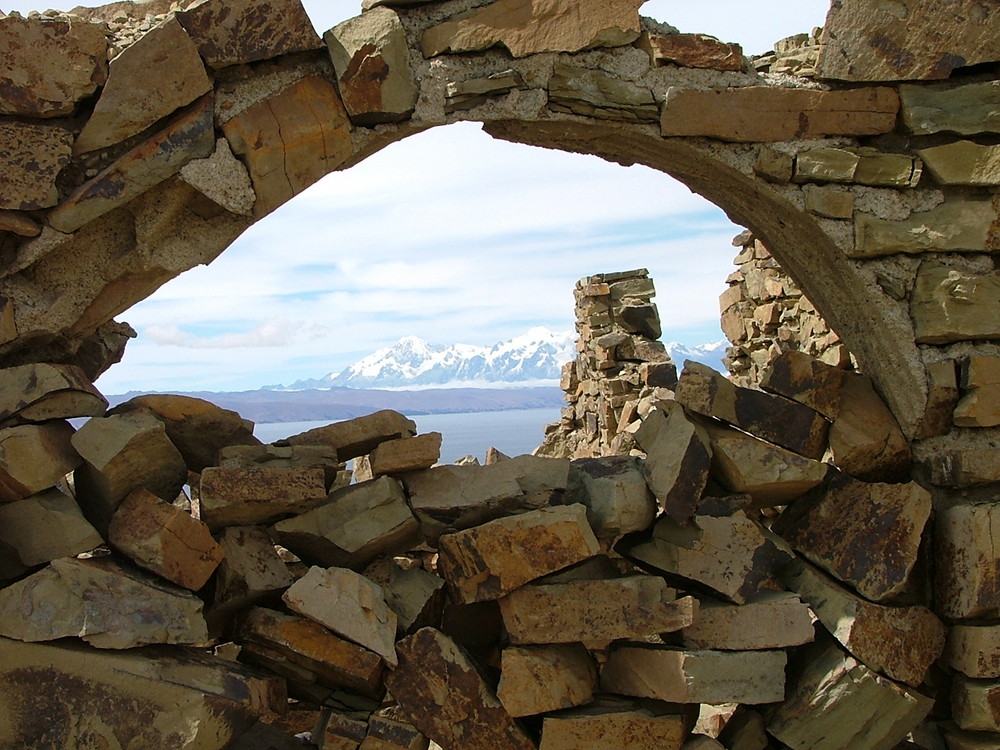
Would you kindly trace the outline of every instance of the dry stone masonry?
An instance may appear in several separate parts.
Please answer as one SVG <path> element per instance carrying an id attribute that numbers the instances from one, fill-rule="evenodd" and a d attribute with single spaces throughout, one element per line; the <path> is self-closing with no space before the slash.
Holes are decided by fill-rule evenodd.
<path id="1" fill-rule="evenodd" d="M 0 598 L 0 747 L 267 748 L 623 749 L 962 750 L 1000 747 L 1000 590 L 994 520 L 1000 471 L 1000 320 L 997 9 L 978 0 L 833 3 L 824 28 L 780 42 L 772 54 L 749 61 L 736 46 L 639 16 L 640 0 L 365 0 L 362 14 L 320 35 L 296 0 L 149 0 L 33 15 L 0 14 Z M 91 383 L 119 358 L 133 330 L 113 318 L 181 272 L 217 257 L 240 233 L 315 182 L 411 134 L 461 120 L 480 122 L 492 137 L 646 165 L 676 177 L 749 229 L 722 305 L 735 379 L 664 356 L 648 273 L 588 276 L 576 289 L 580 356 L 563 372 L 569 405 L 537 456 L 492 457 L 485 465 L 438 466 L 439 436 L 417 434 L 407 417 L 387 411 L 261 446 L 240 416 L 182 397 L 144 397 L 112 410 Z"/>

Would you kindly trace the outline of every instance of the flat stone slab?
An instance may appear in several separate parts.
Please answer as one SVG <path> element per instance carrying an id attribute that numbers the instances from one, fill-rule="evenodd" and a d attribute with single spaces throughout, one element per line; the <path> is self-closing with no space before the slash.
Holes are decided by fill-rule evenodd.
<path id="1" fill-rule="evenodd" d="M 75 432 L 70 422 L 55 420 L 43 424 L 12 427 L 0 429 L 0 504 L 26 498 L 56 486 L 65 476 L 81 464 L 82 460 L 70 442 Z"/>
<path id="2" fill-rule="evenodd" d="M 794 502 L 773 524 L 772 529 L 813 562 L 872 601 L 884 601 L 899 595 L 906 587 L 917 560 L 924 528 L 931 514 L 931 497 L 928 491 L 914 482 L 906 484 L 865 483 L 843 476 L 836 476 L 820 489 Z"/>
<path id="3" fill-rule="evenodd" d="M 930 252 L 973 252 L 994 251 L 1000 249 L 1000 244 L 991 230 L 1000 216 L 990 200 L 962 199 L 955 198 L 924 212 L 915 213 L 905 220 L 890 221 L 859 212 L 856 219 L 856 243 L 850 255 L 855 258 L 872 258 L 903 253 L 913 255 Z"/>
<path id="4" fill-rule="evenodd" d="M 661 750 L 681 750 L 688 735 L 688 719 L 676 705 L 650 700 L 636 700 L 615 696 L 598 696 L 594 702 L 582 708 L 571 709 L 546 716 L 543 722 L 540 750 L 606 750 L 611 747 L 617 750 L 647 750 L 651 747 Z"/>
<path id="5" fill-rule="evenodd" d="M 811 642 L 814 637 L 813 619 L 808 607 L 794 594 L 787 592 L 763 591 L 743 605 L 732 605 L 700 596 L 692 624 L 685 627 L 681 634 L 686 648 L 730 651 L 782 649 Z"/>
<path id="6" fill-rule="evenodd" d="M 903 84 L 899 86 L 901 101 L 901 113 L 904 125 L 915 135 L 923 135 L 946 132 L 968 135 L 1000 132 L 1000 113 L 997 109 L 997 104 L 1000 100 L 1000 81 L 977 81 L 963 84 L 947 83 L 931 85 Z"/>
<path id="7" fill-rule="evenodd" d="M 442 536 L 439 541 L 439 571 L 460 601 L 467 603 L 497 599 L 530 581 L 582 561 L 599 553 L 599 544 L 588 523 L 585 505 L 575 504 L 538 510 L 496 520 L 471 529 Z"/>
<path id="8" fill-rule="evenodd" d="M 5 121 L 0 123 L 0 167 L 7 176 L 0 187 L 0 209 L 29 210 L 48 208 L 56 205 L 60 199 L 56 181 L 61 170 L 68 165 L 71 159 L 73 136 L 69 130 L 59 126 Z"/>
<path id="9" fill-rule="evenodd" d="M 784 699 L 786 655 L 784 651 L 755 651 L 733 652 L 693 650 L 641 645 L 626 645 L 612 651 L 601 672 L 601 688 L 606 692 L 678 703 L 697 703 L 718 704 L 729 703 L 758 704 L 773 703 Z"/>
<path id="10" fill-rule="evenodd" d="M 868 88 L 845 91 L 827 91 L 763 87 L 762 86 L 710 90 L 676 87 L 669 87 L 661 116 L 661 133 L 664 137 L 687 136 L 701 136 L 734 142 L 768 142 L 817 138 L 835 135 L 873 135 L 891 132 L 895 127 L 900 100 L 894 89 L 886 87 Z"/>
<path id="11" fill-rule="evenodd" d="M 47 420 L 79 417 L 102 416 L 107 411 L 108 401 L 98 391 L 80 368 L 73 366 L 42 363 L 34 363 L 0 370 L 0 423 L 38 422 Z"/>
<path id="12" fill-rule="evenodd" d="M 287 516 L 305 512 L 325 502 L 327 497 L 323 468 L 234 468 L 208 467 L 202 472 L 200 487 L 201 518 L 214 530 L 229 526 L 242 526 L 266 524 Z"/>
<path id="13" fill-rule="evenodd" d="M 917 344 L 945 344 L 974 339 L 1000 340 L 1000 320 L 983 312 L 1000 303 L 1000 273 L 970 273 L 935 262 L 925 262 L 920 267 L 911 297 L 911 309 Z"/>
<path id="14" fill-rule="evenodd" d="M 368 454 L 381 443 L 388 440 L 416 436 L 416 424 L 401 413 L 391 410 L 381 410 L 371 414 L 309 430 L 275 443 L 276 446 L 321 445 L 329 446 L 336 449 L 339 461 L 345 461 Z"/>
<path id="15" fill-rule="evenodd" d="M 99 649 L 124 649 L 150 644 L 206 645 L 208 641 L 207 627 L 202 612 L 203 602 L 190 592 L 159 581 L 154 577 L 124 568 L 109 559 L 80 560 L 65 558 L 52 561 L 46 568 L 0 591 L 0 636 L 30 642 L 46 641 L 77 636 Z"/>
<path id="16" fill-rule="evenodd" d="M 0 715 L 4 716 L 4 741 L 9 747 L 28 748 L 58 747 L 73 748 L 94 747 L 95 737 L 107 747 L 175 748 L 179 750 L 220 749 L 251 727 L 264 712 L 283 709 L 287 702 L 283 681 L 230 661 L 188 649 L 171 648 L 107 652 L 64 640 L 56 644 L 27 644 L 0 637 L 0 680 L 7 688 L 0 692 Z"/>
<path id="17" fill-rule="evenodd" d="M 947 665 L 971 678 L 978 679 L 1000 679 L 1000 625 L 955 624 L 949 629 L 944 655 L 944 661 Z"/>
<path id="18" fill-rule="evenodd" d="M 553 584 L 535 584 L 521 587 L 498 601 L 506 630 L 513 644 L 531 644 L 583 642 L 600 646 L 622 638 L 637 638 L 675 631 L 691 625 L 697 614 L 697 603 L 690 597 L 677 599 L 675 591 L 659 576 L 634 575 L 606 580 L 584 580 Z"/>
<path id="19" fill-rule="evenodd" d="M 640 31 L 638 10 L 643 0 L 558 0 L 546 3 L 539 0 L 501 0 L 487 7 L 474 10 L 428 29 L 421 38 L 421 48 L 426 58 L 442 54 L 480 51 L 501 43 L 516 58 L 543 52 L 573 52 L 598 47 L 610 47 L 630 44 L 638 38 Z"/>
<path id="20" fill-rule="evenodd" d="M 104 541 L 91 524 L 87 522 L 75 500 L 55 488 L 16 502 L 0 503 L 0 545 L 5 544 L 14 549 L 22 565 L 29 567 L 39 565 L 63 557 L 71 557 L 98 547 Z"/>
<path id="21" fill-rule="evenodd" d="M 592 700 L 598 681 L 597 665 L 589 652 L 581 643 L 519 647 L 513 646 L 503 649 L 500 680 L 497 691 L 497 696 L 509 714 L 516 717 L 535 715 L 586 704 Z"/>
<path id="22" fill-rule="evenodd" d="M 1000 547 L 1000 507 L 993 503 L 962 503 L 940 511 L 937 516 L 935 526 L 935 583 L 936 607 L 942 616 L 952 619 L 991 619 L 1000 616 L 1000 572 L 997 568 L 996 561 Z"/>

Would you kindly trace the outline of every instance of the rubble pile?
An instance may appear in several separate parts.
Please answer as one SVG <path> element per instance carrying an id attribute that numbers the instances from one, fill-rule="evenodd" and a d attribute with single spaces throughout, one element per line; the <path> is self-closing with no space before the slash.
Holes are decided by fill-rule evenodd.
<path id="1" fill-rule="evenodd" d="M 393 411 L 377 412 L 261 446 L 240 416 L 187 396 L 141 396 L 111 409 L 79 370 L 66 365 L 25 365 L 0 372 L 8 384 L 0 429 L 0 682 L 0 746 L 84 747 L 93 739 L 163 748 L 456 748 L 690 748 L 718 737 L 727 748 L 746 747 L 732 737 L 760 737 L 764 747 L 891 748 L 922 727 L 942 689 L 933 666 L 946 648 L 946 625 L 928 608 L 926 532 L 931 514 L 930 493 L 907 478 L 911 456 L 905 439 L 865 378 L 787 351 L 767 367 L 764 390 L 742 388 L 703 365 L 687 362 L 679 378 L 668 361 L 628 362 L 629 372 L 668 366 L 672 382 L 647 395 L 648 411 L 629 425 L 634 454 L 572 459 L 492 454 L 487 465 L 439 465 L 440 434 L 416 435 L 414 422 Z M 615 335 L 615 346 L 642 347 L 657 332 L 648 276 L 633 272 L 587 278 L 576 291 L 591 324 L 627 321 L 646 336 Z M 947 660 L 972 672 L 953 699 L 960 727 L 984 725 L 982 629 L 966 627 L 950 642 Z M 954 617 L 987 615 L 991 560 L 965 557 L 966 575 L 950 581 Z M 980 521 L 955 511 L 946 526 L 957 548 Z M 588 358 L 614 349 L 596 324 L 598 336 L 580 336 Z M 90 417 L 77 431 L 66 419 Z"/>

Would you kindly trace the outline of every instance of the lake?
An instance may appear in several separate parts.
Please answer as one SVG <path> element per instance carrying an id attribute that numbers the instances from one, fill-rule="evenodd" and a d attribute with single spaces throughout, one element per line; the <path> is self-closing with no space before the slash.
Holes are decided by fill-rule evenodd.
<path id="1" fill-rule="evenodd" d="M 439 431 L 442 435 L 441 463 L 451 463 L 465 455 L 474 455 L 482 462 L 488 449 L 493 447 L 509 456 L 531 453 L 542 442 L 545 425 L 559 420 L 561 410 L 557 408 L 535 409 L 413 416 L 419 434 Z M 306 421 L 302 422 L 270 423 L 257 424 L 253 434 L 262 441 L 268 443 L 318 427 L 330 424 L 330 421 Z"/>

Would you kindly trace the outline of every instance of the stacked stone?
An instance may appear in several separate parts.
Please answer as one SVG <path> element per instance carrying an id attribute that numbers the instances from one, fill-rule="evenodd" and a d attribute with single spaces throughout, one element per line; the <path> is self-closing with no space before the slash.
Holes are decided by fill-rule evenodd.
<path id="1" fill-rule="evenodd" d="M 653 298 L 656 290 L 646 268 L 629 271 L 594 275 L 577 281 L 574 291 L 578 354 L 575 360 L 564 365 L 560 384 L 568 404 L 563 410 L 560 422 L 548 426 L 543 443 L 536 451 L 536 455 L 577 458 L 627 454 L 635 445 L 625 428 L 637 418 L 640 405 L 675 385 L 677 378 L 676 367 L 660 341 L 661 325 Z"/>
<path id="2" fill-rule="evenodd" d="M 931 497 L 915 483 L 886 484 L 907 475 L 909 445 L 866 379 L 789 351 L 771 364 L 762 391 L 740 388 L 708 367 L 688 362 L 673 392 L 664 389 L 629 430 L 643 455 L 585 458 L 499 457 L 485 465 L 439 465 L 440 434 L 416 435 L 414 422 L 390 410 L 318 428 L 266 446 L 252 436 L 252 424 L 197 398 L 160 395 L 140 396 L 111 409 L 80 371 L 65 366 L 31 365 L 0 371 L 6 397 L 0 434 L 0 614 L 1 744 L 80 746 L 97 728 L 112 742 L 166 747 L 383 748 L 539 748 L 543 750 L 701 746 L 710 738 L 692 730 L 703 707 L 740 704 L 719 729 L 720 740 L 756 736 L 791 747 L 890 747 L 919 726 L 933 703 L 924 677 L 945 646 L 944 625 L 929 611 L 917 561 Z M 587 279 L 576 291 L 600 342 L 613 318 L 631 326 L 653 317 L 649 276 L 632 273 Z M 963 725 L 981 725 L 982 687 L 971 680 L 955 700 Z M 956 639 L 950 658 L 965 665 L 974 653 Z M 956 514 L 947 520 L 956 537 L 976 520 Z M 344 469 L 348 459 L 366 467 L 353 484 Z M 982 364 L 969 378 L 988 388 Z M 90 416 L 76 432 L 66 418 Z M 986 633 L 959 630 L 971 644 Z"/>
<path id="3" fill-rule="evenodd" d="M 757 386 L 769 366 L 782 352 L 791 350 L 803 352 L 827 364 L 844 369 L 854 369 L 851 356 L 846 347 L 794 281 L 782 270 L 761 241 L 747 231 L 734 238 L 733 245 L 741 249 L 734 262 L 739 268 L 727 278 L 728 288 L 720 297 L 721 324 L 723 332 L 732 344 L 727 353 L 725 363 L 735 382 L 746 387 Z"/>

